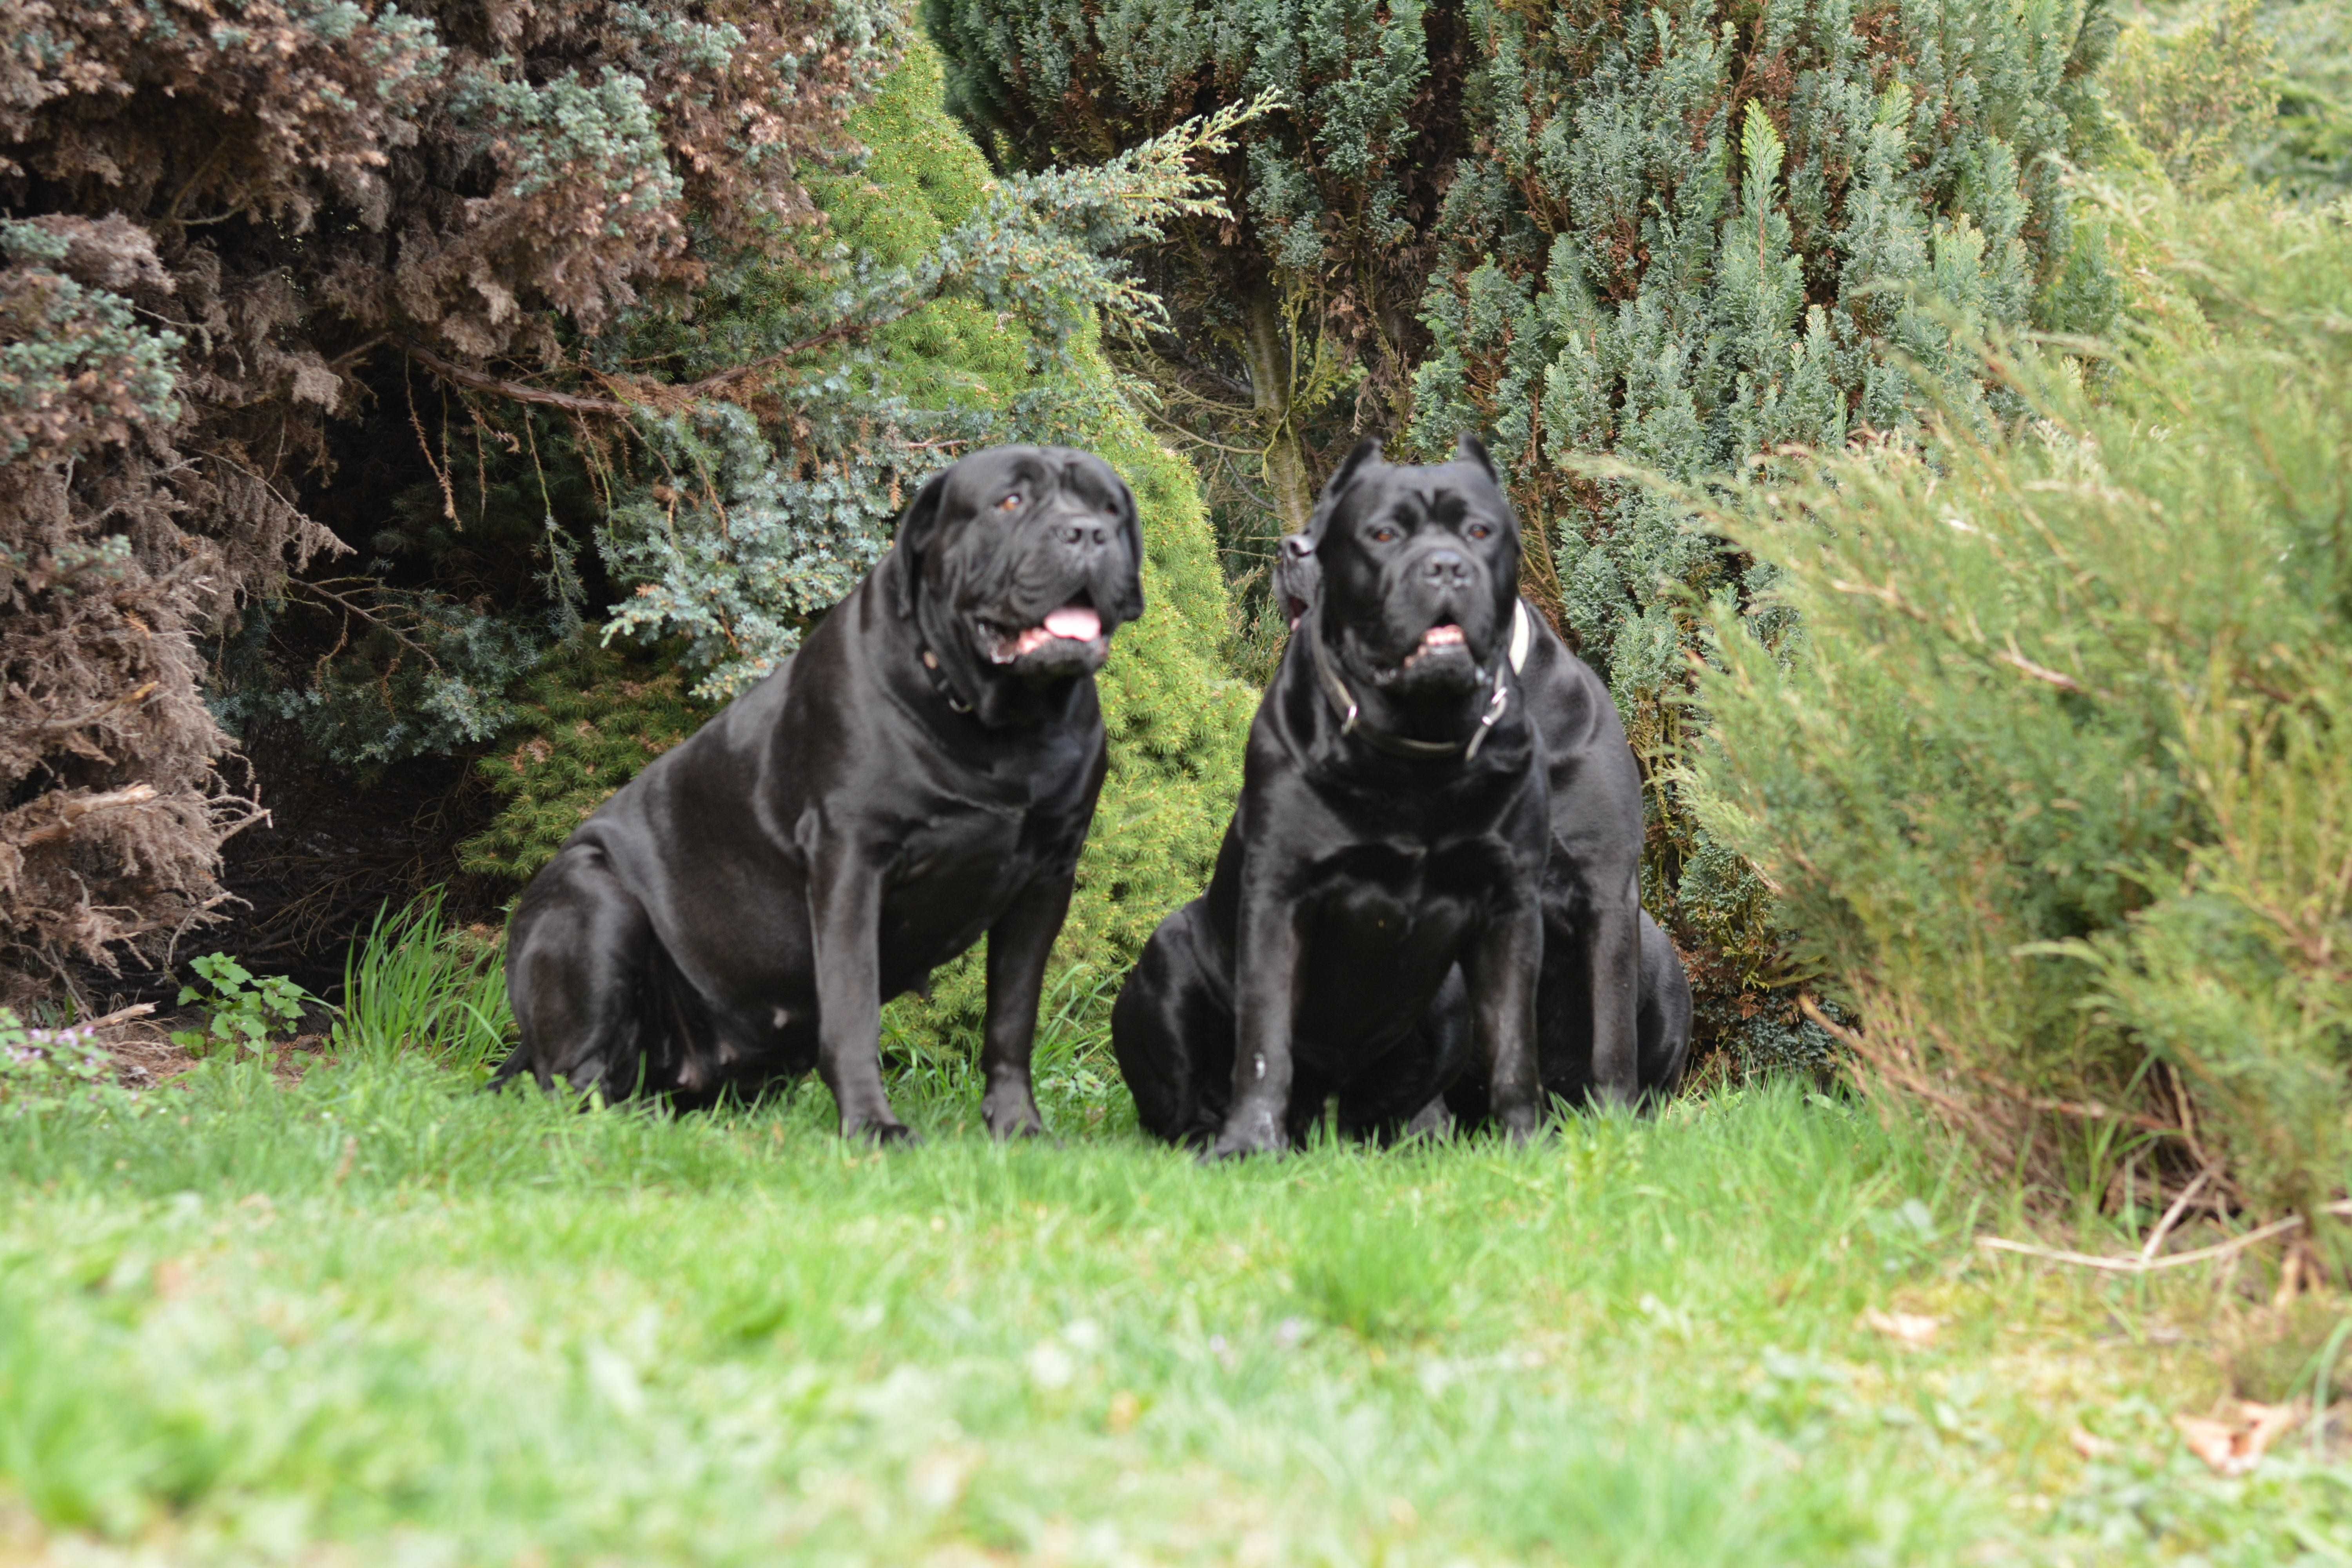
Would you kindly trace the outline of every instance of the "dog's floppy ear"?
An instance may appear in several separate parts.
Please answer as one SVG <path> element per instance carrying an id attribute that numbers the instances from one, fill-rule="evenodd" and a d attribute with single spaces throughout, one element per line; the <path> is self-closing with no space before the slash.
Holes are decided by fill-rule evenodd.
<path id="1" fill-rule="evenodd" d="M 1459 437 L 1453 457 L 1454 460 L 1475 462 L 1499 486 L 1501 482 L 1499 475 L 1485 445 L 1475 435 L 1465 432 Z"/>
<path id="2" fill-rule="evenodd" d="M 1139 619 L 1145 607 L 1141 584 L 1141 571 L 1144 561 L 1144 548 L 1140 531 L 1139 505 L 1131 487 L 1113 469 L 1120 502 L 1122 530 L 1134 567 L 1133 585 L 1126 602 L 1117 611 L 1122 621 L 1132 622 Z"/>
<path id="3" fill-rule="evenodd" d="M 914 613 L 916 587 L 921 574 L 923 556 L 936 531 L 950 466 L 937 472 L 924 483 L 902 516 L 896 531 L 894 552 L 904 556 L 894 585 L 893 608 L 903 617 L 911 618 Z"/>

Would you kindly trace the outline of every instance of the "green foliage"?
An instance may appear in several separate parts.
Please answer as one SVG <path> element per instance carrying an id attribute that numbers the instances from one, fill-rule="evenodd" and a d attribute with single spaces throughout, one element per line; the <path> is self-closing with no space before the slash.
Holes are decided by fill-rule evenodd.
<path id="1" fill-rule="evenodd" d="M 396 912 L 385 906 L 345 959 L 344 1002 L 330 1041 L 341 1058 L 382 1061 L 409 1051 L 431 1053 L 451 1066 L 471 1068 L 491 1064 L 510 1046 L 515 1033 L 500 951 L 493 939 L 446 925 L 438 891 Z"/>
<path id="2" fill-rule="evenodd" d="M 1486 434 L 1529 525 L 1528 586 L 1610 684 L 1650 778 L 1645 897 L 1696 956 L 1704 1033 L 1720 1036 L 1807 1034 L 1784 998 L 1758 995 L 1782 976 L 1761 886 L 1737 856 L 1721 853 L 1659 763 L 1705 730 L 1706 712 L 1689 700 L 1702 599 L 1756 593 L 1768 577 L 1688 525 L 1682 504 L 1608 468 L 1626 463 L 1685 484 L 1729 476 L 1792 443 L 1824 449 L 1910 427 L 1922 381 L 1969 424 L 1994 413 L 1971 343 L 1988 330 L 2097 328 L 2115 301 L 2097 248 L 2077 229 L 2056 162 L 2097 131 L 2090 79 L 2105 35 L 2095 0 L 2030 4 L 1770 0 L 1726 16 L 1710 5 L 1548 10 L 1473 0 L 1468 26 L 1489 45 L 1467 90 L 1486 146 L 1460 168 L 1445 201 L 1448 251 L 1424 301 L 1435 348 L 1416 372 L 1413 445 L 1437 455 L 1465 430 Z"/>
<path id="3" fill-rule="evenodd" d="M 1074 328 L 1055 349 L 979 293 L 937 298 L 879 326 L 866 365 L 874 407 L 898 409 L 909 428 L 961 430 L 962 441 L 1057 436 L 1101 453 L 1134 487 L 1144 524 L 1146 616 L 1120 632 L 1098 686 L 1110 741 L 1110 768 L 1059 953 L 1098 983 L 1122 970 L 1160 917 L 1204 881 L 1237 781 L 1250 696 L 1223 673 L 1216 643 L 1226 618 L 1223 587 L 1192 473 L 1143 428 L 1101 357 L 1093 328 Z M 715 512 L 693 517 L 689 501 L 674 501 L 677 534 L 713 552 L 695 561 L 684 580 L 728 585 L 682 595 L 712 605 L 736 595 L 771 606 L 763 622 L 729 621 L 718 672 L 692 689 L 669 652 L 571 647 L 521 688 L 528 720 L 480 766 L 509 804 L 488 831 L 465 847 L 467 868 L 521 879 L 537 870 L 594 805 L 702 720 L 710 704 L 791 648 L 800 599 L 814 608 L 839 595 L 882 546 L 910 467 L 876 452 L 807 481 L 787 479 L 747 416 L 721 414 L 745 471 L 782 488 L 772 504 L 730 502 L 723 533 Z M 938 58 L 919 41 L 849 128 L 871 151 L 860 172 L 814 184 L 838 242 L 877 270 L 905 269 L 967 244 L 976 226 L 1001 222 L 1005 202 L 969 138 L 941 110 Z M 978 955 L 937 978 L 931 1005 L 907 1003 L 899 1021 L 909 1029 L 977 1022 L 982 986 Z M 694 331 L 711 344 L 764 341 L 758 294 L 748 287 L 694 317 Z M 646 550 L 669 547 L 669 519 L 620 510 L 614 526 Z M 787 539 L 833 506 L 831 565 L 793 550 Z M 615 626 L 641 630 L 680 621 L 659 608 Z M 786 506 L 781 490 L 797 485 L 821 500 Z M 1150 169 L 1158 153 L 1133 157 L 1130 167 Z"/>
<path id="4" fill-rule="evenodd" d="M 541 868 L 594 808 L 656 756 L 688 736 L 716 710 L 687 694 L 687 676 L 657 651 L 605 647 L 581 638 L 560 647 L 520 688 L 514 701 L 520 721 L 497 750 L 478 763 L 479 773 L 507 803 L 488 827 L 461 847 L 460 864 L 467 870 L 520 883 Z"/>
<path id="5" fill-rule="evenodd" d="M 1258 126 L 1228 168 L 1235 214 L 1244 215 L 1258 251 L 1295 285 L 1313 285 L 1326 271 L 1414 238 L 1405 207 L 1419 130 L 1413 120 L 1430 72 L 1427 5 L 1305 5 L 1297 0 L 1211 0 L 1205 5 L 1008 5 L 983 0 L 927 0 L 922 19 L 950 58 L 948 107 L 1018 164 L 1038 168 L 1105 157 L 1219 103 L 1277 93 L 1286 111 Z"/>
<path id="6" fill-rule="evenodd" d="M 2338 199 L 2352 188 L 2352 9 L 2338 0 L 2273 0 L 2259 18 L 2279 68 L 2275 118 L 2249 157 L 2253 175 L 2301 198 Z"/>
<path id="7" fill-rule="evenodd" d="M 2257 26 L 2262 0 L 2220 0 L 2170 19 L 2168 26 L 2137 25 L 2124 28 L 2104 79 L 2109 101 L 2128 123 L 2134 135 L 2176 184 L 2189 191 L 2208 189 L 2243 179 L 2246 171 L 2244 156 L 2275 114 L 2277 97 L 2271 38 Z"/>
<path id="8" fill-rule="evenodd" d="M 168 423 L 176 416 L 173 355 L 183 343 L 179 336 L 141 324 L 131 300 L 115 291 L 79 282 L 68 270 L 75 251 L 72 231 L 24 219 L 0 220 L 0 257 L 10 270 L 0 300 L 0 464 L 19 459 L 36 444 L 69 451 L 120 438 L 131 426 Z"/>
<path id="9" fill-rule="evenodd" d="M 178 1006 L 196 1003 L 209 1011 L 206 1028 L 173 1032 L 172 1042 L 195 1054 L 265 1052 L 272 1034 L 292 1033 L 298 1026 L 304 1007 L 316 1000 L 298 984 L 285 976 L 256 977 L 232 957 L 217 952 L 194 959 L 191 966 L 204 984 L 183 985 L 176 997 Z"/>
<path id="10" fill-rule="evenodd" d="M 1164 396 L 1165 428 L 1216 466 L 1238 457 L 1241 472 L 1228 489 L 1229 541 L 1244 564 L 1277 534 L 1305 525 L 1318 480 L 1318 458 L 1335 457 L 1367 417 L 1382 424 L 1401 411 L 1415 331 L 1410 315 L 1429 266 L 1431 223 L 1460 138 L 1459 84 L 1468 47 L 1455 5 L 1426 0 L 1119 0 L 1096 6 L 1045 0 L 924 0 L 923 22 L 949 57 L 948 102 L 1003 166 L 1035 169 L 1102 158 L 1222 103 L 1278 93 L 1282 110 L 1252 125 L 1219 169 L 1232 219 L 1178 226 L 1146 255 L 1147 270 L 1169 296 L 1178 331 L 1144 349 L 1140 363 Z"/>
<path id="11" fill-rule="evenodd" d="M 2175 180 L 2218 190 L 2249 181 L 2298 200 L 2330 201 L 2352 190 L 2352 8 L 2336 0 L 2132 0 L 2117 9 L 2126 24 L 2104 85 L 2139 144 L 2160 158 Z"/>
<path id="12" fill-rule="evenodd" d="M 2352 1177 L 2352 547 L 2344 455 L 2352 435 L 2352 253 L 2338 220 L 2243 202 L 2185 214 L 2158 204 L 2125 214 L 2134 244 L 2160 284 L 2140 336 L 2093 398 L 2066 363 L 2003 349 L 2035 418 L 1982 437 L 1967 407 L 1941 409 L 1922 429 L 1935 460 L 1903 442 L 1838 458 L 1817 479 L 1759 483 L 1719 521 L 1777 575 L 1768 604 L 1798 616 L 1802 632 L 1776 635 L 1726 604 L 1713 617 L 1721 669 L 1704 683 L 1717 729 L 1696 773 L 1704 823 L 1769 877 L 1790 931 L 1864 1021 L 1861 1048 L 1873 1079 L 1924 1093 L 1996 1153 L 2101 1198 L 2122 1162 L 2203 1163 L 2256 1213 L 2315 1212 Z M 2049 1106 L 2115 1106 L 2176 1138 L 2118 1137 L 2113 1116 L 2077 1121 Z"/>
<path id="13" fill-rule="evenodd" d="M 15 1011 L 0 1007 L 0 1121 L 64 1110 L 101 1117 L 130 1117 L 141 1113 L 145 1102 L 118 1082 L 111 1059 L 86 1029 L 27 1027 Z"/>
<path id="14" fill-rule="evenodd" d="M 336 652 L 312 665 L 305 680 L 248 660 L 270 636 L 283 606 L 256 605 L 229 650 L 238 668 L 211 704 L 220 720 L 240 730 L 262 717 L 290 721 L 320 753 L 368 777 L 382 766 L 420 756 L 444 755 L 492 741 L 518 720 L 509 689 L 538 667 L 560 618 L 543 610 L 517 616 L 431 589 L 399 588 L 368 577 L 295 584 L 292 595 L 317 600 L 343 621 Z"/>

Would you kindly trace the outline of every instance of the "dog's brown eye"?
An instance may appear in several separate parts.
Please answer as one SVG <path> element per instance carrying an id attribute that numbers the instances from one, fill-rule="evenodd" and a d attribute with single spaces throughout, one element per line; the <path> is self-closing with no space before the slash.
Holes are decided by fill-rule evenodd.
<path id="1" fill-rule="evenodd" d="M 1017 509 L 1023 502 L 1024 498 L 1022 493 L 1017 491 L 1007 494 L 997 505 L 999 511 L 1008 511 Z"/>
<path id="2" fill-rule="evenodd" d="M 1373 530 L 1370 536 L 1374 542 L 1384 543 L 1391 542 L 1398 536 L 1395 530 L 1385 525 Z"/>
<path id="3" fill-rule="evenodd" d="M 1484 540 L 1491 535 L 1492 530 L 1488 525 L 1478 523 L 1470 526 L 1467 531 L 1468 536 L 1475 540 Z"/>

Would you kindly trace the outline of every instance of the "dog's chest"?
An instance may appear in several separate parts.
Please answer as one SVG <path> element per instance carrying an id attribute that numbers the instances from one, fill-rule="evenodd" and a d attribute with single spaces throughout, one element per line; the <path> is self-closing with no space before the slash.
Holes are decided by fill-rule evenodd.
<path id="1" fill-rule="evenodd" d="M 1054 858 L 1052 847 L 1040 842 L 1039 825 L 1019 811 L 972 812 L 916 828 L 907 836 L 883 871 L 881 936 L 886 960 L 926 968 L 971 945 Z"/>
<path id="2" fill-rule="evenodd" d="M 1336 864 L 1300 901 L 1305 1011 L 1331 1022 L 1342 1035 L 1358 1034 L 1398 1015 L 1416 1013 L 1458 956 L 1476 921 L 1483 900 L 1475 865 L 1465 856 L 1362 845 Z"/>
<path id="3" fill-rule="evenodd" d="M 1367 955 L 1433 946 L 1451 949 L 1475 913 L 1476 889 L 1457 867 L 1438 857 L 1381 852 L 1350 858 L 1357 862 L 1306 900 L 1309 943 Z"/>

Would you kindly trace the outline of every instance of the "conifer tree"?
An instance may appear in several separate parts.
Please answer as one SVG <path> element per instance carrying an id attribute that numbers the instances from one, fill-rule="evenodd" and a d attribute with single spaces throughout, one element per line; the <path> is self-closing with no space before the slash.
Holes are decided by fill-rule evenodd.
<path id="1" fill-rule="evenodd" d="M 1277 92 L 1284 107 L 1251 127 L 1222 169 L 1230 219 L 1174 226 L 1146 268 L 1174 310 L 1176 332 L 1160 343 L 1160 365 L 1206 414 L 1237 395 L 1250 405 L 1238 422 L 1260 442 L 1274 531 L 1303 526 L 1312 507 L 1318 455 L 1365 420 L 1384 430 L 1404 391 L 1404 374 L 1423 338 L 1414 314 L 1431 261 L 1433 219 L 1458 145 L 1459 12 L 1444 0 L 1118 0 L 1086 6 L 1038 0 L 923 0 L 923 20 L 948 61 L 949 102 L 1002 165 L 1032 168 L 1097 161 L 1224 104 Z M 1360 411 L 1340 405 L 1349 387 L 1361 389 Z M 1339 430 L 1315 430 L 1336 415 Z"/>

